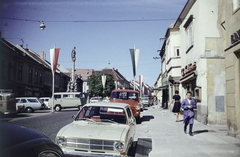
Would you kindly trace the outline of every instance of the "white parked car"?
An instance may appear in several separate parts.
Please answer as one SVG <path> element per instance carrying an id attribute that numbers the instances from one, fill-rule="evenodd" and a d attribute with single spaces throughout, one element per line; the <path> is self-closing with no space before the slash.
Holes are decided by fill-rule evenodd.
<path id="1" fill-rule="evenodd" d="M 65 155 L 90 156 L 120 156 L 127 156 L 129 148 L 131 147 L 134 137 L 135 133 L 136 121 L 131 109 L 129 105 L 124 103 L 99 102 L 95 103 L 86 104 L 74 117 L 74 121 L 60 129 L 56 137 L 56 144 L 61 147 Z"/>
<path id="2" fill-rule="evenodd" d="M 43 108 L 44 108 L 44 104 L 39 98 L 35 97 L 18 97 L 20 98 L 16 98 L 16 105 L 19 106 L 24 105 L 25 108 L 24 111 L 30 113 L 36 111 L 34 110 L 39 110 Z"/>
<path id="3" fill-rule="evenodd" d="M 93 103 L 102 101 L 102 98 L 97 97 L 93 97 L 90 99 L 90 103 Z"/>

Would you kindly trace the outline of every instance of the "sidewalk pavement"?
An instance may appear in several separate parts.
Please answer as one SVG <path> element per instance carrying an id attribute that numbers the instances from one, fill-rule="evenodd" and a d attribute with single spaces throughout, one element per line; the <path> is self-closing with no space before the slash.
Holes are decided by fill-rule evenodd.
<path id="1" fill-rule="evenodd" d="M 168 110 L 150 107 L 148 109 L 142 112 L 142 124 L 136 126 L 136 133 L 135 140 L 138 141 L 136 153 L 135 157 L 143 156 L 156 157 L 240 157 L 240 139 L 235 138 L 227 135 L 227 127 L 222 125 L 205 125 L 195 120 L 193 127 L 194 136 L 189 136 L 189 134 L 185 134 L 183 130 L 183 122 L 175 122 L 175 115 Z M 143 147 L 139 150 L 141 144 L 143 140 L 147 141 Z M 143 149 L 148 149 L 149 154 L 145 154 L 140 152 L 147 151 Z M 184 116 L 180 116 L 180 120 L 182 120 Z"/>

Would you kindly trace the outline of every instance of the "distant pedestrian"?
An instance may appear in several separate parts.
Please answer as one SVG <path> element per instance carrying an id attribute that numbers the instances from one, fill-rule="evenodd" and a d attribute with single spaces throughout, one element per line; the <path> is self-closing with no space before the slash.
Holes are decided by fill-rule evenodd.
<path id="1" fill-rule="evenodd" d="M 158 106 L 158 100 L 156 96 L 155 95 L 153 100 L 154 100 L 153 104 L 154 102 L 154 108 L 157 108 Z"/>
<path id="2" fill-rule="evenodd" d="M 170 101 L 170 105 L 173 104 L 173 107 L 172 112 L 176 114 L 176 122 L 180 121 L 179 120 L 179 115 L 181 107 L 181 97 L 179 95 L 179 91 L 177 90 L 176 89 L 175 94 L 172 98 L 171 103 Z"/>
<path id="3" fill-rule="evenodd" d="M 187 98 L 182 101 L 182 103 L 181 108 L 184 109 L 184 116 L 183 120 L 184 126 L 184 133 L 188 133 L 186 132 L 188 124 L 190 124 L 189 129 L 189 135 L 192 136 L 193 136 L 193 132 L 192 132 L 194 121 L 194 108 L 196 108 L 196 103 L 194 99 L 190 97 L 192 96 L 192 93 L 191 92 L 187 92 Z"/>

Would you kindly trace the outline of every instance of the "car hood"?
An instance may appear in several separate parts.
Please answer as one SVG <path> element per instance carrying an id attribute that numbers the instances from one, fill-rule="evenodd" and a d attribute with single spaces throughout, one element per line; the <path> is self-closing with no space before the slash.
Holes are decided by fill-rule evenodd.
<path id="1" fill-rule="evenodd" d="M 71 137 L 76 138 L 80 138 L 99 139 L 107 139 L 119 141 L 120 140 L 124 140 L 129 127 L 128 125 L 118 124 L 109 123 L 95 122 L 79 121 L 75 121 L 71 123 L 62 128 L 58 133 L 57 136 Z"/>

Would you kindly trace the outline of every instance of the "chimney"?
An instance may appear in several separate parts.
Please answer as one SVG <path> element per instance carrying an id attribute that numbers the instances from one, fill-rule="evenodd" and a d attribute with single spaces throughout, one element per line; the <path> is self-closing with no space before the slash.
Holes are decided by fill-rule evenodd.
<path id="1" fill-rule="evenodd" d="M 46 60 L 46 53 L 44 51 L 40 51 L 40 58 L 43 58 L 41 59 Z"/>

